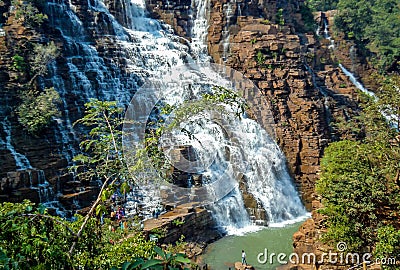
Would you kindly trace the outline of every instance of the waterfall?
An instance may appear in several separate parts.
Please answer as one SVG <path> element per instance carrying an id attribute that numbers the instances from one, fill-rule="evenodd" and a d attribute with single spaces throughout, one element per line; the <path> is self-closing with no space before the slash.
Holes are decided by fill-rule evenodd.
<path id="1" fill-rule="evenodd" d="M 3 130 L 5 134 L 5 138 L 4 139 L 0 137 L 0 144 L 3 145 L 4 149 L 5 149 L 9 150 L 15 161 L 17 170 L 22 170 L 31 169 L 32 167 L 27 157 L 21 153 L 17 152 L 12 143 L 11 125 L 7 117 L 6 116 L 2 122 Z"/>
<path id="2" fill-rule="evenodd" d="M 207 202 L 206 207 L 211 211 L 219 226 L 229 233 L 237 233 L 243 230 L 247 230 L 252 224 L 240 191 L 238 183 L 241 174 L 245 176 L 249 191 L 266 212 L 268 223 L 274 224 L 298 218 L 306 214 L 288 171 L 285 157 L 277 145 L 260 124 L 244 115 L 240 118 L 236 117 L 232 105 L 226 105 L 226 109 L 229 113 L 220 114 L 207 110 L 185 120 L 169 135 L 161 139 L 161 145 L 165 153 L 173 152 L 174 147 L 189 145 L 194 149 L 197 159 L 189 164 L 185 163 L 175 162 L 173 155 L 167 155 L 176 168 L 202 175 L 203 188 L 186 190 L 175 187 L 170 190 L 170 194 L 164 199 L 170 204 L 175 204 L 191 202 L 190 197 L 197 198 L 193 202 Z M 202 94 L 212 91 L 212 85 L 219 85 L 229 89 L 237 87 L 248 87 L 252 84 L 249 80 L 237 85 L 226 79 L 222 71 L 224 67 L 217 67 L 205 65 L 197 69 L 192 65 L 177 67 L 170 73 L 163 74 L 162 78 L 154 78 L 152 82 L 144 86 L 137 92 L 131 105 L 128 109 L 128 121 L 142 124 L 129 126 L 125 130 L 132 133 L 131 137 L 124 142 L 128 150 L 136 148 L 134 141 L 141 142 L 137 135 L 143 132 L 147 119 L 146 115 L 150 115 L 152 111 L 152 105 L 162 100 L 172 106 L 179 106 L 186 99 L 195 100 L 201 98 Z M 245 80 L 243 76 L 239 79 L 239 73 L 231 76 L 238 81 Z M 185 130 L 192 135 L 183 135 L 181 130 Z M 157 85 L 157 90 L 152 89 L 153 85 Z M 172 141 L 172 146 L 168 145 Z"/>
<path id="3" fill-rule="evenodd" d="M 378 99 L 378 98 L 375 94 L 375 93 L 365 88 L 361 82 L 357 80 L 353 73 L 352 73 L 345 68 L 342 64 L 339 64 L 339 66 L 344 73 L 348 76 L 350 80 L 354 85 L 356 87 L 365 94 L 371 97 L 375 101 L 379 100 Z M 390 125 L 392 127 L 398 130 L 399 130 L 397 116 L 395 115 L 389 115 L 385 113 L 382 111 L 379 112 L 384 116 L 386 120 Z"/>
<path id="4" fill-rule="evenodd" d="M 182 44 L 182 38 L 174 35 L 171 27 L 149 17 L 144 0 L 125 0 L 125 22 L 124 26 L 112 15 L 102 1 L 88 1 L 87 11 L 96 18 L 94 22 L 82 21 L 76 13 L 77 7 L 66 1 L 54 0 L 48 3 L 47 10 L 51 26 L 59 31 L 63 44 L 63 61 L 49 65 L 49 78 L 45 83 L 58 91 L 62 100 L 61 113 L 57 120 L 57 126 L 55 131 L 61 154 L 71 164 L 72 158 L 77 152 L 78 137 L 72 124 L 81 113 L 82 105 L 91 98 L 97 98 L 105 100 L 116 100 L 121 104 L 127 106 L 134 93 L 150 78 L 156 78 L 162 82 L 164 79 L 163 74 L 187 63 L 209 62 L 211 58 L 207 55 L 206 44 L 209 1 L 193 0 L 193 6 L 196 14 L 193 23 L 191 46 Z M 213 163 L 202 171 L 203 181 L 210 194 L 219 194 L 219 198 L 208 207 L 221 227 L 235 229 L 250 226 L 251 222 L 237 183 L 239 172 L 247 178 L 248 190 L 265 210 L 271 224 L 298 218 L 306 213 L 287 170 L 285 157 L 276 144 L 259 123 L 243 115 L 242 119 L 227 116 L 228 127 L 217 123 L 205 115 L 201 115 L 194 123 L 183 123 L 196 139 L 184 138 L 184 143 L 192 145 L 199 157 L 203 160 L 214 159 Z M 165 99 L 166 103 L 177 105 L 188 99 L 195 99 L 210 90 L 210 83 L 204 73 L 188 68 L 191 78 L 180 81 L 182 87 L 177 87 L 172 94 Z M 155 197 L 148 186 L 139 190 L 135 189 L 128 197 L 130 206 L 143 208 L 147 214 L 161 201 L 161 197 Z M 38 187 L 41 201 L 51 201 L 54 194 L 48 189 L 49 185 L 41 173 Z M 13 151 L 17 166 L 23 168 L 30 168 L 29 161 Z M 229 189 L 213 185 L 221 176 L 234 183 Z M 12 150 L 9 127 L 5 121 L 3 127 L 7 135 L 2 143 Z M 224 54 L 226 58 L 229 44 L 229 35 L 227 27 L 225 34 Z M 231 2 L 225 9 L 228 26 L 232 11 Z M 105 32 L 103 36 L 95 26 L 102 25 Z M 144 100 L 139 105 L 145 107 L 149 105 Z M 118 50 L 118 55 L 111 53 Z"/>
<path id="5" fill-rule="evenodd" d="M 194 20 L 192 32 L 192 40 L 190 46 L 195 55 L 199 60 L 203 62 L 211 60 L 208 54 L 206 41 L 207 37 L 208 21 L 208 16 L 209 0 L 192 0 L 192 9 L 197 10 Z"/>
<path id="6" fill-rule="evenodd" d="M 330 41 L 330 46 L 329 44 L 328 49 L 334 49 L 335 47 L 335 42 L 332 38 L 329 33 L 329 23 L 327 18 L 326 18 L 325 15 L 321 16 L 322 25 L 323 29 L 323 37 L 329 41 Z M 319 36 L 320 36 L 320 28 L 322 27 L 318 27 L 316 31 L 316 35 Z M 322 14 L 324 14 L 323 12 Z"/>
<path id="7" fill-rule="evenodd" d="M 226 22 L 225 25 L 222 35 L 222 41 L 223 51 L 221 60 L 221 64 L 225 62 L 226 62 L 227 58 L 228 58 L 228 54 L 230 43 L 230 38 L 229 27 L 231 23 L 231 19 L 234 14 L 233 15 L 233 10 L 231 0 L 230 0 L 225 4 L 224 4 L 223 8 L 225 11 Z"/>
<path id="8" fill-rule="evenodd" d="M 349 71 L 341 64 L 339 64 L 339 66 L 343 72 L 344 72 L 346 76 L 348 76 L 350 80 L 354 85 L 357 89 L 361 90 L 361 91 L 369 96 L 373 97 L 374 98 L 376 97 L 375 93 L 372 92 L 367 89 L 355 78 L 354 74 L 353 74 Z"/>
<path id="9" fill-rule="evenodd" d="M 377 97 L 374 92 L 371 91 L 364 87 L 364 85 L 359 81 L 357 79 L 352 72 L 351 72 L 347 69 L 341 64 L 339 64 L 340 69 L 342 70 L 344 74 L 348 77 L 355 87 L 361 91 L 365 94 L 371 97 L 376 101 Z M 331 43 L 328 48 L 334 49 L 334 41 L 329 34 L 328 27 L 328 21 L 325 17 L 323 21 L 324 29 L 324 38 L 329 40 Z M 390 125 L 395 128 L 398 129 L 397 122 L 397 117 L 393 115 L 388 115 L 385 113 L 381 111 L 381 113 L 385 118 Z M 355 50 L 354 45 L 352 45 L 349 51 L 349 55 L 352 61 L 352 63 L 354 62 L 355 54 Z M 315 80 L 315 76 L 313 72 L 313 81 Z M 319 31 L 317 31 L 316 35 L 319 35 Z M 307 69 L 311 70 L 310 68 Z"/>

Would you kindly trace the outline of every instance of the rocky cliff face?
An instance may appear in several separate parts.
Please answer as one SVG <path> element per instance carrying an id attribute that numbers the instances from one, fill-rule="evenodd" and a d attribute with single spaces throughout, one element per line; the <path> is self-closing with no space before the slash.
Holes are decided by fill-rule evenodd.
<path id="1" fill-rule="evenodd" d="M 98 187 L 98 183 L 80 183 L 68 172 L 67 168 L 78 148 L 77 127 L 73 128 L 71 123 L 83 116 L 83 104 L 91 98 L 113 100 L 117 99 L 126 104 L 141 80 L 136 75 L 126 70 L 127 56 L 128 52 L 115 42 L 115 36 L 123 35 L 122 29 L 114 26 L 115 22 L 110 13 L 95 1 L 82 2 L 78 1 L 61 1 L 57 3 L 49 3 L 44 11 L 50 19 L 40 27 L 31 27 L 26 25 L 23 19 L 15 19 L 15 9 L 8 5 L 0 38 L 0 90 L 2 94 L 0 108 L 1 122 L 0 129 L 1 141 L 0 158 L 1 162 L 0 181 L 0 199 L 8 201 L 18 201 L 25 197 L 39 203 L 44 184 L 50 188 L 52 194 L 63 195 L 59 198 L 67 208 L 84 207 L 89 204 Z M 54 41 L 59 48 L 60 56 L 48 68 L 47 76 L 39 79 L 39 87 L 55 87 L 63 101 L 60 107 L 60 114 L 40 134 L 32 135 L 25 131 L 18 122 L 15 110 L 20 101 L 19 94 L 22 87 L 30 79 L 29 75 L 13 68 L 13 56 L 18 54 L 28 61 L 33 44 L 46 43 L 50 40 Z M 121 10 L 121 23 L 130 23 L 123 19 L 126 10 Z M 42 183 L 34 180 L 36 178 L 42 179 Z M 124 8 L 117 5 L 114 8 Z"/>
<path id="2" fill-rule="evenodd" d="M 66 162 L 59 152 L 57 139 L 53 128 L 49 128 L 45 130 L 38 136 L 33 136 L 22 130 L 18 123 L 15 112 L 15 108 L 20 101 L 19 95 L 22 88 L 29 79 L 27 75 L 14 67 L 13 57 L 17 55 L 24 57 L 26 60 L 29 56 L 28 53 L 32 48 L 32 44 L 42 42 L 48 38 L 40 32 L 41 31 L 23 25 L 23 20 L 15 18 L 15 13 L 11 11 L 7 13 L 7 17 L 2 28 L 4 35 L 0 37 L 0 90 L 2 93 L 0 100 L 1 136 L 2 147 L 0 151 L 1 168 L 0 175 L 1 183 L 0 192 L 2 199 L 9 200 L 21 200 L 21 198 L 28 198 L 34 201 L 39 201 L 40 194 L 34 190 L 28 190 L 32 184 L 38 191 L 40 182 L 45 180 L 43 174 L 51 176 L 52 183 L 56 186 L 57 180 L 65 174 Z M 16 170 L 26 168 L 30 170 L 24 172 L 15 172 Z"/>
<path id="3" fill-rule="evenodd" d="M 228 65 L 252 79 L 269 100 L 272 109 L 276 139 L 286 155 L 288 163 L 306 206 L 310 209 L 313 198 L 315 181 L 318 177 L 320 160 L 324 149 L 330 141 L 338 138 L 342 135 L 332 124 L 342 118 L 346 118 L 357 113 L 357 96 L 355 88 L 337 66 L 337 59 L 333 54 L 328 40 L 319 39 L 313 34 L 299 33 L 304 24 L 300 8 L 303 3 L 299 1 L 252 1 L 248 3 L 241 1 L 218 1 L 210 0 L 208 9 L 209 23 L 207 41 L 209 53 L 216 63 Z M 173 11 L 163 9 L 166 3 L 159 3 L 155 11 L 160 19 Z M 252 199 L 245 196 L 246 205 L 251 213 L 258 211 Z M 176 14 L 186 14 L 174 20 L 186 20 L 187 15 L 181 6 Z M 183 33 L 175 24 L 174 29 L 179 33 Z"/>
<path id="4" fill-rule="evenodd" d="M 94 0 L 85 2 L 73 0 L 69 3 L 50 4 L 47 9 L 50 19 L 46 29 L 46 35 L 25 27 L 9 13 L 4 28 L 6 35 L 0 38 L 0 70 L 2 98 L 2 115 L 7 119 L 3 123 L 2 139 L 5 145 L 9 137 L 17 153 L 23 153 L 30 161 L 35 174 L 42 175 L 40 171 L 44 172 L 46 179 L 57 192 L 63 191 L 65 201 L 71 202 L 77 198 L 88 199 L 85 195 L 93 191 L 93 186 L 83 186 L 76 182 L 65 169 L 74 152 L 76 137 L 70 125 L 82 115 L 83 104 L 91 97 L 127 100 L 142 81 L 128 69 L 128 62 L 134 52 L 123 48 L 115 39 L 116 35 L 133 42 L 123 29 L 116 27 L 112 14 L 123 27 L 133 25 L 132 16 L 128 16 L 130 3 L 122 0 L 104 1 L 105 9 Z M 320 41 L 312 34 L 298 33 L 302 25 L 300 9 L 302 1 L 281 1 L 263 0 L 247 2 L 241 1 L 221 1 L 211 0 L 207 2 L 208 25 L 209 23 L 207 42 L 209 52 L 215 62 L 230 66 L 252 79 L 269 100 L 277 141 L 283 150 L 304 202 L 310 210 L 313 198 L 314 184 L 318 176 L 320 159 L 328 142 L 340 136 L 330 123 L 341 117 L 347 117 L 357 111 L 355 90 L 337 67 L 326 41 Z M 16 52 L 12 48 L 22 48 L 28 41 L 41 42 L 54 39 L 62 50 L 62 54 L 50 68 L 49 75 L 42 83 L 47 86 L 62 85 L 62 89 L 71 89 L 61 94 L 65 102 L 62 106 L 62 117 L 37 138 L 19 130 L 15 114 L 11 113 L 13 105 L 9 101 L 17 100 L 18 84 L 24 81 L 11 67 L 11 58 Z M 191 31 L 197 6 L 195 1 L 183 0 L 176 1 L 150 0 L 145 3 L 153 16 L 166 22 L 182 37 L 181 42 L 192 37 Z M 2 163 L 2 197 L 9 200 L 9 191 L 29 187 L 25 173 L 6 173 L 18 170 L 13 156 L 8 149 L 0 149 Z M 246 198 L 250 213 L 257 213 L 256 203 L 250 198 Z M 73 12 L 64 12 L 68 4 Z M 71 147 L 66 147 L 66 141 L 71 143 Z"/>

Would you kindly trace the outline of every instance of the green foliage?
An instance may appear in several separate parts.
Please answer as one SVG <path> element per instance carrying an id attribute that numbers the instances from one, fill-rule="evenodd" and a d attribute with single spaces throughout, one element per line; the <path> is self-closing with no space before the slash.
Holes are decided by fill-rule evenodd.
<path id="1" fill-rule="evenodd" d="M 281 8 L 279 9 L 278 10 L 278 11 L 276 15 L 276 20 L 279 25 L 283 25 L 285 24 L 285 20 L 283 14 L 283 9 Z"/>
<path id="2" fill-rule="evenodd" d="M 304 28 L 300 31 L 306 32 L 313 31 L 316 29 L 317 25 L 314 19 L 314 17 L 312 13 L 312 9 L 307 5 L 301 5 L 300 8 L 300 12 L 302 16 L 302 20 L 304 23 Z"/>
<path id="3" fill-rule="evenodd" d="M 179 267 L 190 262 L 184 255 L 166 252 L 155 246 L 154 242 L 147 240 L 142 233 L 130 230 L 127 238 L 121 231 L 111 232 L 107 226 L 111 221 L 106 218 L 104 227 L 94 218 L 90 218 L 82 234 L 73 254 L 69 255 L 68 250 L 77 236 L 77 232 L 84 221 L 83 216 L 76 216 L 76 221 L 71 222 L 57 217 L 48 215 L 46 210 L 42 205 L 36 208 L 34 204 L 28 201 L 19 204 L 7 203 L 0 204 L 0 269 L 110 269 L 114 267 L 121 267 L 125 261 L 141 261 L 141 265 L 145 264 L 149 265 L 157 255 L 160 259 L 160 265 L 167 266 Z M 143 268 L 129 268 L 133 269 L 145 269 Z"/>
<path id="4" fill-rule="evenodd" d="M 35 91 L 26 91 L 22 93 L 22 102 L 17 109 L 18 120 L 25 129 L 32 134 L 37 134 L 50 124 L 51 119 L 58 114 L 57 104 L 60 100 L 59 94 L 55 90 L 54 88 L 46 88 L 45 90 L 39 93 Z"/>
<path id="5" fill-rule="evenodd" d="M 258 51 L 256 57 L 256 61 L 259 66 L 260 66 L 264 65 L 266 58 L 266 56 L 260 51 Z"/>
<path id="6" fill-rule="evenodd" d="M 16 71 L 24 72 L 26 69 L 26 63 L 23 57 L 18 54 L 15 54 L 12 58 L 12 64 L 11 68 Z"/>
<path id="7" fill-rule="evenodd" d="M 396 64 L 400 55 L 400 6 L 397 0 L 374 1 L 370 0 L 340 0 L 338 4 L 338 13 L 335 17 L 335 27 L 340 31 L 346 34 L 349 39 L 354 39 L 360 48 L 367 48 L 372 52 L 376 54 L 378 61 L 378 67 L 385 70 Z"/>
<path id="8" fill-rule="evenodd" d="M 400 231 L 395 228 L 391 225 L 386 225 L 388 226 L 383 226 L 378 229 L 377 232 L 377 242 L 375 252 L 374 254 L 379 258 L 396 258 L 400 253 Z"/>
<path id="9" fill-rule="evenodd" d="M 160 247 L 156 246 L 154 248 L 155 253 L 158 255 L 157 258 L 149 259 L 150 260 L 145 260 L 141 258 L 136 258 L 131 262 L 125 262 L 122 266 L 122 268 L 113 268 L 113 270 L 119 270 L 117 269 L 126 270 L 133 270 L 135 269 L 140 270 L 144 270 L 149 269 L 154 270 L 173 269 L 177 270 L 182 269 L 191 269 L 190 265 L 191 261 L 187 258 L 185 254 L 176 253 L 176 254 L 164 251 Z"/>
<path id="10" fill-rule="evenodd" d="M 12 4 L 15 8 L 15 18 L 18 19 L 23 20 L 26 25 L 29 26 L 33 27 L 40 26 L 44 21 L 48 19 L 47 15 L 46 15 L 42 13 L 38 10 L 37 6 L 41 6 L 43 5 L 42 1 L 30 1 L 12 0 Z"/>
<path id="11" fill-rule="evenodd" d="M 174 219 L 172 222 L 174 226 L 179 227 L 183 225 L 184 223 L 185 225 L 185 221 L 183 220 L 178 219 Z"/>
<path id="12" fill-rule="evenodd" d="M 214 86 L 212 93 L 203 94 L 201 99 L 197 100 L 190 101 L 186 101 L 181 105 L 173 111 L 172 120 L 168 125 L 164 127 L 162 131 L 166 131 L 171 130 L 178 127 L 180 123 L 188 121 L 192 117 L 203 113 L 212 111 L 217 112 L 230 113 L 236 115 L 234 116 L 240 118 L 245 111 L 248 107 L 243 98 L 239 96 L 239 94 L 229 89 L 219 86 Z M 230 105 L 232 111 L 227 112 L 226 105 Z"/>
<path id="13" fill-rule="evenodd" d="M 17 54 L 13 56 L 13 63 L 12 68 L 15 70 L 28 73 L 29 70 L 32 76 L 29 82 L 23 85 L 20 95 L 22 102 L 17 108 L 16 111 L 19 121 L 26 130 L 30 133 L 36 135 L 47 126 L 48 126 L 52 118 L 58 114 L 57 103 L 59 102 L 60 98 L 54 88 L 47 88 L 43 90 L 36 89 L 33 83 L 40 76 L 44 76 L 47 72 L 47 65 L 58 56 L 58 49 L 54 43 L 50 42 L 48 45 L 36 44 L 33 47 L 32 55 L 29 59 L 28 63 L 26 63 L 23 57 Z"/>
<path id="14" fill-rule="evenodd" d="M 0 205 L 0 262 L 4 269 L 62 269 L 72 264 L 65 251 L 68 245 L 68 241 L 72 236 L 66 227 L 62 225 L 62 220 L 56 217 L 48 217 L 45 211 L 38 209 L 34 209 L 34 205 L 26 200 L 20 204 L 4 203 Z"/>
<path id="15" fill-rule="evenodd" d="M 160 238 L 164 238 L 166 236 L 167 230 L 163 228 L 155 228 L 150 231 L 152 235 L 153 234 L 155 237 Z"/>
<path id="16" fill-rule="evenodd" d="M 81 125 L 90 129 L 89 133 L 85 137 L 80 143 L 80 147 L 83 153 L 74 157 L 74 162 L 77 164 L 70 168 L 78 173 L 79 179 L 89 181 L 95 179 L 99 179 L 105 181 L 112 179 L 119 179 L 123 180 L 128 178 L 128 173 L 126 169 L 126 165 L 122 156 L 122 128 L 123 120 L 122 116 L 123 110 L 115 101 L 101 101 L 94 99 L 84 105 L 86 109 L 84 117 L 76 121 L 74 125 Z M 111 187 L 110 195 L 114 192 Z"/>
<path id="17" fill-rule="evenodd" d="M 306 0 L 306 6 L 310 8 L 313 11 L 325 11 L 329 10 L 336 9 L 336 8 L 338 1 L 339 0 Z"/>
<path id="18" fill-rule="evenodd" d="M 392 114 L 398 112 L 400 101 L 387 92 L 388 98 L 378 92 L 378 102 L 366 100 L 362 112 L 355 122 L 349 122 L 347 127 L 351 132 L 363 134 L 363 136 L 349 136 L 354 141 L 346 140 L 332 143 L 326 148 L 321 164 L 321 176 L 316 186 L 317 193 L 321 195 L 324 207 L 319 211 L 327 217 L 327 232 L 323 238 L 334 246 L 338 242 L 343 241 L 347 243 L 348 251 L 362 251 L 362 247 L 369 246 L 375 249 L 376 256 L 393 253 L 389 246 L 398 241 L 398 235 L 391 232 L 391 226 L 398 227 L 397 218 L 400 213 L 400 188 L 399 184 L 400 168 L 400 144 L 398 140 L 398 131 L 392 128 L 381 113 L 386 108 L 392 108 L 385 113 Z M 389 77 L 386 82 L 390 85 L 381 88 L 382 92 L 387 87 L 395 90 L 393 78 Z M 363 139 L 355 142 L 354 139 Z"/>
<path id="19" fill-rule="evenodd" d="M 37 77 L 38 76 L 42 76 L 46 75 L 47 71 L 47 65 L 54 61 L 59 54 L 58 48 L 54 43 L 52 40 L 50 43 L 46 45 L 39 44 L 35 44 L 34 43 L 33 52 L 29 60 L 30 66 L 31 71 L 33 75 L 33 79 Z"/>
<path id="20" fill-rule="evenodd" d="M 400 127 L 400 75 L 391 75 L 383 77 L 381 75 L 378 79 L 381 85 L 378 90 L 378 98 L 377 105 L 380 111 L 391 117 L 390 118 L 390 125 Z"/>

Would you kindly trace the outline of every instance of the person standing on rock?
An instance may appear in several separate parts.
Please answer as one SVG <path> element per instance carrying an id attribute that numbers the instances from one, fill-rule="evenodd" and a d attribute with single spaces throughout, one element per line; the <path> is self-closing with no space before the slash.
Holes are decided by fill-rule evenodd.
<path id="1" fill-rule="evenodd" d="M 247 265 L 246 256 L 246 254 L 244 250 L 242 250 L 242 265 Z"/>

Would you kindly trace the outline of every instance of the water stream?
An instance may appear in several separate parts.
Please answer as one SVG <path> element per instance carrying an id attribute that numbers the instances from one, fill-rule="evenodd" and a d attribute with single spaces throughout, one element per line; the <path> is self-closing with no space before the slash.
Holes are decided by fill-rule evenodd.
<path id="1" fill-rule="evenodd" d="M 241 250 L 245 250 L 247 263 L 255 267 L 255 269 L 275 270 L 280 264 L 277 259 L 277 254 L 282 253 L 287 256 L 281 261 L 288 260 L 293 251 L 292 240 L 293 235 L 301 224 L 301 222 L 291 224 L 280 224 L 283 226 L 274 226 L 243 235 L 227 236 L 209 245 L 202 257 L 202 263 L 206 264 L 212 269 L 234 269 L 234 262 L 241 262 Z"/>
<path id="2" fill-rule="evenodd" d="M 369 96 L 375 101 L 378 99 L 375 93 L 367 89 L 356 77 L 356 76 L 345 67 L 341 64 L 339 64 L 339 66 L 343 73 L 348 77 L 355 87 L 361 91 L 365 94 Z M 327 21 L 326 17 L 323 21 L 324 31 L 324 38 L 330 41 L 329 49 L 335 49 L 334 43 L 334 39 L 330 36 L 329 31 L 328 19 Z M 385 118 L 388 123 L 394 128 L 398 129 L 399 128 L 397 122 L 398 124 L 397 117 L 394 115 L 389 115 L 381 111 L 381 113 Z M 352 61 L 355 56 L 355 50 L 354 45 L 350 47 L 350 51 L 349 54 Z M 318 28 L 317 35 L 319 35 L 319 30 Z M 314 76 L 313 79 L 314 81 Z"/>
<path id="3" fill-rule="evenodd" d="M 208 63 L 210 59 L 206 49 L 206 43 L 209 1 L 193 1 L 193 39 L 190 45 L 182 44 L 182 38 L 175 35 L 171 27 L 149 17 L 144 0 L 124 0 L 124 25 L 116 19 L 101 0 L 88 1 L 88 11 L 95 15 L 95 25 L 105 25 L 104 33 L 96 33 L 96 43 L 105 40 L 112 40 L 111 44 L 105 45 L 104 49 L 111 48 L 118 51 L 119 59 L 107 58 L 91 40 L 90 33 L 103 30 L 101 27 L 91 29 L 75 12 L 78 8 L 65 1 L 52 0 L 48 4 L 47 11 L 52 26 L 60 32 L 63 44 L 63 63 L 54 63 L 49 66 L 49 78 L 45 83 L 55 88 L 59 93 L 62 100 L 61 111 L 55 132 L 61 153 L 71 165 L 72 158 L 77 152 L 77 135 L 72 124 L 75 120 L 71 112 L 80 111 L 83 104 L 93 98 L 104 100 L 116 100 L 121 104 L 127 106 L 134 94 L 149 77 L 163 82 L 165 73 L 188 63 Z M 222 175 L 237 182 L 238 171 L 233 174 L 226 173 L 226 168 L 232 166 L 232 160 L 226 156 L 228 152 L 235 156 L 236 168 L 247 178 L 248 190 L 266 212 L 269 223 L 283 222 L 304 216 L 306 212 L 287 169 L 285 157 L 274 141 L 258 122 L 250 119 L 224 119 L 230 122 L 230 136 L 226 136 L 226 127 L 203 115 L 203 119 L 197 119 L 197 124 L 186 123 L 186 128 L 191 129 L 196 140 L 189 140 L 184 142 L 193 146 L 199 155 L 208 159 L 211 153 L 216 161 L 203 172 L 204 184 L 212 183 Z M 238 230 L 252 226 L 250 217 L 244 205 L 241 193 L 237 185 L 233 188 L 225 191 L 226 195 L 216 201 L 209 208 L 220 226 L 233 233 Z M 178 105 L 186 99 L 198 98 L 206 91 L 210 91 L 210 83 L 202 73 L 191 72 L 192 77 L 182 83 L 173 94 L 165 98 L 165 102 Z M 129 203 L 134 208 L 138 201 L 143 204 L 148 212 L 159 202 L 160 198 L 144 188 L 131 194 Z M 23 158 L 14 151 L 14 156 L 20 168 L 29 168 L 29 160 Z M 221 187 L 208 185 L 209 193 L 218 193 Z M 213 148 L 205 150 L 203 146 L 195 143 L 208 141 Z M 8 132 L 3 144 L 12 151 Z M 231 15 L 229 7 L 226 8 L 228 24 Z M 44 191 L 47 184 L 43 181 L 40 192 Z M 124 62 L 124 71 L 119 66 L 122 58 Z M 5 121 L 2 129 L 10 130 Z"/>

